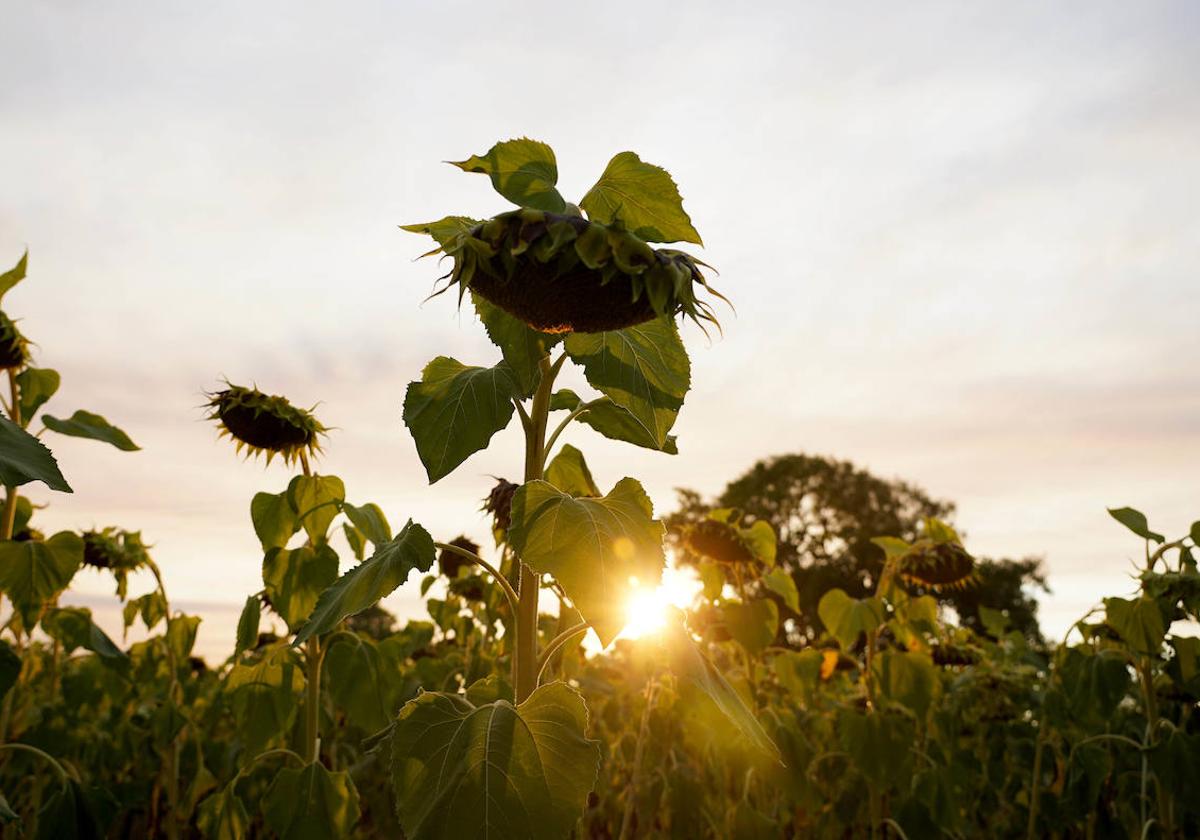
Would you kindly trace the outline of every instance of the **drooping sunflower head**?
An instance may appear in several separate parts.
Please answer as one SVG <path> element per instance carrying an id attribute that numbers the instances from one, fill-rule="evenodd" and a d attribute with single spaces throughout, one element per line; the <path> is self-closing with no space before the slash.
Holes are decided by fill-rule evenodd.
<path id="1" fill-rule="evenodd" d="M 461 568 L 469 566 L 473 563 L 461 555 L 442 548 L 438 556 L 439 571 L 446 577 L 452 580 L 458 577 L 458 573 Z M 478 555 L 480 550 L 480 546 L 464 535 L 453 540 L 448 544 Z"/>
<path id="2" fill-rule="evenodd" d="M 482 511 L 492 514 L 494 529 L 497 533 L 497 539 L 511 527 L 511 508 L 514 495 L 519 486 L 502 478 L 497 478 L 495 485 L 483 502 Z"/>
<path id="3" fill-rule="evenodd" d="M 216 420 L 223 434 L 233 439 L 239 452 L 244 448 L 252 455 L 265 454 L 268 464 L 277 454 L 288 464 L 314 456 L 320 452 L 320 438 L 326 434 L 327 428 L 317 420 L 310 410 L 300 409 L 281 396 L 269 396 L 256 389 L 227 384 L 227 388 L 208 395 L 209 419 Z"/>
<path id="4" fill-rule="evenodd" d="M 748 527 L 742 527 L 742 515 L 740 511 L 731 509 L 717 509 L 709 512 L 707 517 L 687 528 L 684 538 L 685 547 L 692 553 L 726 565 L 749 565 L 753 564 L 769 567 L 774 565 L 776 554 L 776 537 L 769 524 L 762 520 L 755 521 Z"/>
<path id="5" fill-rule="evenodd" d="M 0 311 L 0 369 L 13 369 L 21 367 L 27 363 L 29 359 L 27 339 L 22 335 L 14 321 L 2 311 Z"/>
<path id="6" fill-rule="evenodd" d="M 140 532 L 130 532 L 115 528 L 105 528 L 98 531 L 88 531 L 81 534 L 84 546 L 83 563 L 93 568 L 125 572 L 133 571 L 142 567 L 149 559 Z"/>
<path id="7" fill-rule="evenodd" d="M 973 579 L 975 559 L 968 553 L 954 529 L 939 520 L 931 518 L 925 522 L 925 536 L 914 543 L 907 552 L 900 556 L 897 567 L 900 575 L 908 581 L 936 592 L 967 587 Z"/>

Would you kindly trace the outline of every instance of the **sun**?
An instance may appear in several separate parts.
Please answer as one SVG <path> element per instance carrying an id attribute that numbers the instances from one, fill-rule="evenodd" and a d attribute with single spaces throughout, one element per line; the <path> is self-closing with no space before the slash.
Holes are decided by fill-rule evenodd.
<path id="1" fill-rule="evenodd" d="M 665 627 L 668 608 L 685 608 L 691 605 L 702 584 L 691 570 L 667 568 L 663 573 L 661 583 L 655 587 L 640 586 L 634 578 L 630 582 L 632 591 L 626 606 L 627 622 L 618 638 L 635 639 L 660 633 Z"/>

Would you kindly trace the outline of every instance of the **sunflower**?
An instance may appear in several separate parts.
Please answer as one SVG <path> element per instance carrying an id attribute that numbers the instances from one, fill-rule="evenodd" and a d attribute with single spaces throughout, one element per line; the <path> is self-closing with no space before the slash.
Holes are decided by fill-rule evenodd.
<path id="1" fill-rule="evenodd" d="M 266 454 L 267 464 L 278 454 L 288 465 L 299 459 L 303 463 L 320 452 L 320 439 L 328 430 L 313 415 L 311 410 L 298 409 L 282 396 L 269 396 L 255 389 L 227 384 L 226 389 L 210 394 L 208 419 L 217 420 L 222 434 L 233 438 L 239 452 L 245 447 L 250 455 Z"/>
<path id="2" fill-rule="evenodd" d="M 930 517 L 925 523 L 926 535 L 911 545 L 906 552 L 899 556 L 897 570 L 904 579 L 936 592 L 967 587 L 974 578 L 975 560 L 963 546 L 958 534 L 948 525 Z"/>
<path id="3" fill-rule="evenodd" d="M 15 322 L 0 310 L 0 369 L 11 369 L 20 368 L 28 362 L 28 342 L 18 329 Z"/>

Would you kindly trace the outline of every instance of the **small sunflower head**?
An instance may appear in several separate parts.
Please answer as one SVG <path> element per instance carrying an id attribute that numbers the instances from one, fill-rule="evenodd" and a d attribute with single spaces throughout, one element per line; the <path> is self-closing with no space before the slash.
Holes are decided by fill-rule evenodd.
<path id="1" fill-rule="evenodd" d="M 498 477 L 496 484 L 485 499 L 481 509 L 485 512 L 492 514 L 494 521 L 494 529 L 498 532 L 505 532 L 511 527 L 511 509 L 513 497 L 520 486 Z"/>
<path id="2" fill-rule="evenodd" d="M 320 452 L 320 438 L 328 431 L 309 410 L 297 408 L 282 396 L 269 396 L 256 389 L 230 385 L 226 388 L 208 395 L 209 418 L 217 421 L 223 435 L 227 435 L 235 441 L 239 453 L 244 447 L 250 455 L 265 454 L 268 463 L 278 454 L 288 465 L 297 460 L 303 460 Z"/>
<path id="3" fill-rule="evenodd" d="M 948 525 L 936 519 L 930 518 L 925 523 L 925 536 L 914 543 L 899 557 L 897 570 L 905 580 L 936 592 L 967 587 L 973 579 L 975 560 L 963 546 L 958 534 Z"/>
<path id="4" fill-rule="evenodd" d="M 20 332 L 15 322 L 0 310 L 0 369 L 13 369 L 23 367 L 29 361 L 28 341 Z"/>
<path id="5" fill-rule="evenodd" d="M 139 532 L 130 532 L 115 528 L 105 528 L 99 531 L 88 531 L 81 534 L 84 546 L 83 564 L 98 569 L 106 569 L 122 573 L 133 571 L 145 565 L 149 557 Z"/>
<path id="6" fill-rule="evenodd" d="M 471 565 L 471 561 L 456 553 L 444 549 L 439 553 L 438 560 L 439 569 L 444 576 L 452 580 L 456 579 L 461 568 Z M 478 555 L 481 548 L 466 536 L 460 536 L 453 540 L 449 544 Z"/>

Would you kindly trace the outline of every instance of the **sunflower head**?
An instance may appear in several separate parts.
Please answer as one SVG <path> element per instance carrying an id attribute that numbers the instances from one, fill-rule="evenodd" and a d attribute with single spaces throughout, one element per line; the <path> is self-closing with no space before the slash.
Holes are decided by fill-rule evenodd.
<path id="1" fill-rule="evenodd" d="M 497 478 L 495 485 L 483 502 L 482 511 L 492 514 L 494 522 L 494 529 L 499 535 L 507 531 L 511 525 L 511 508 L 514 495 L 519 486 L 502 478 Z"/>
<path id="2" fill-rule="evenodd" d="M 20 332 L 15 322 L 0 310 L 0 369 L 11 369 L 20 368 L 29 361 L 28 341 Z"/>
<path id="3" fill-rule="evenodd" d="M 472 565 L 471 561 L 456 553 L 444 549 L 439 553 L 438 560 L 439 570 L 446 577 L 452 580 L 456 579 L 461 568 Z M 449 544 L 478 555 L 481 548 L 466 536 L 460 536 L 453 540 Z"/>
<path id="4" fill-rule="evenodd" d="M 244 448 L 252 455 L 265 454 L 268 463 L 277 455 L 289 464 L 297 460 L 303 461 L 320 452 L 320 439 L 328 430 L 317 420 L 311 411 L 295 407 L 283 396 L 269 396 L 256 389 L 228 384 L 228 388 L 208 395 L 209 418 L 217 422 L 223 435 L 227 435 L 235 441 L 239 452 Z"/>
<path id="5" fill-rule="evenodd" d="M 740 511 L 729 509 L 718 509 L 710 512 L 706 518 L 690 526 L 685 533 L 685 546 L 692 553 L 726 565 L 748 565 L 757 564 L 767 567 L 774 566 L 776 551 L 776 537 L 768 523 L 761 520 L 755 522 L 749 527 L 742 527 L 742 516 Z"/>
<path id="6" fill-rule="evenodd" d="M 929 518 L 925 524 L 925 536 L 914 543 L 898 559 L 897 571 L 905 580 L 936 592 L 967 587 L 972 582 L 975 563 L 974 558 L 968 553 L 954 529 L 937 519 Z"/>
<path id="7" fill-rule="evenodd" d="M 130 532 L 115 528 L 105 528 L 98 531 L 88 531 L 81 534 L 84 546 L 83 564 L 98 569 L 110 569 L 116 572 L 130 572 L 142 567 L 149 559 L 145 545 L 142 540 L 140 532 Z"/>

